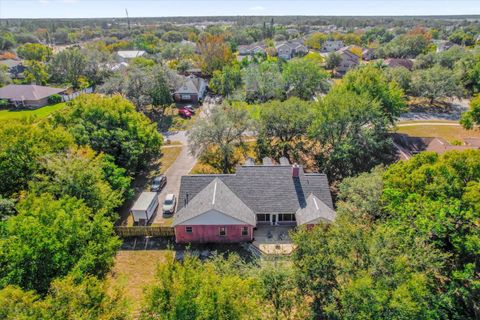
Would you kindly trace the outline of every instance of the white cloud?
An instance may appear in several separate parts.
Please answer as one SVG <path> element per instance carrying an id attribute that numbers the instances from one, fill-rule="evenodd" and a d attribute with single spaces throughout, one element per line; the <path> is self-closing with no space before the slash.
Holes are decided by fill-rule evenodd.
<path id="1" fill-rule="evenodd" d="M 63 0 L 60 2 L 67 3 L 76 3 L 79 1 L 77 0 Z"/>
<path id="2" fill-rule="evenodd" d="M 38 0 L 39 3 L 45 5 L 45 4 L 49 4 L 51 2 L 48 0 Z"/>
<path id="3" fill-rule="evenodd" d="M 265 7 L 261 6 L 253 6 L 255 7 L 251 7 L 250 10 L 251 11 L 257 12 L 264 11 L 265 9 Z"/>

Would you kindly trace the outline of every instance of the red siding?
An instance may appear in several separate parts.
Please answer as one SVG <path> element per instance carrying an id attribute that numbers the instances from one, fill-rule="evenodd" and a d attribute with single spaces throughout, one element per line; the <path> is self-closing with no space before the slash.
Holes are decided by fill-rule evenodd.
<path id="1" fill-rule="evenodd" d="M 219 225 L 180 225 L 175 227 L 176 243 L 188 243 L 192 242 L 199 243 L 234 243 L 252 241 L 253 239 L 253 227 L 246 224 L 244 225 L 227 225 L 223 226 Z M 219 234 L 220 227 L 226 227 L 226 236 L 220 236 Z M 243 227 L 248 227 L 248 235 L 242 237 L 242 231 Z M 192 233 L 186 233 L 186 227 L 192 227 Z"/>

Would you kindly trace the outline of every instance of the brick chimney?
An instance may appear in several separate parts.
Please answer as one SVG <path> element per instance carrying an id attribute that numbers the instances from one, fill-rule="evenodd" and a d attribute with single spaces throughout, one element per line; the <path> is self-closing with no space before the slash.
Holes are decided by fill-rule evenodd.
<path id="1" fill-rule="evenodd" d="M 300 167 L 296 164 L 297 163 L 293 164 L 292 169 L 292 177 L 294 178 L 298 178 L 299 176 Z"/>

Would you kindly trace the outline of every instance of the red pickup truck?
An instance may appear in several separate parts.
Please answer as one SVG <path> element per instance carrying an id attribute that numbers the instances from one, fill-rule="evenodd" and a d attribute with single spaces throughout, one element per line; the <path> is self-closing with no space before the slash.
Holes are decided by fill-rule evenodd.
<path id="1" fill-rule="evenodd" d="M 184 108 L 179 108 L 178 110 L 178 114 L 183 117 L 186 118 L 190 118 L 192 117 L 192 113 L 188 110 Z"/>

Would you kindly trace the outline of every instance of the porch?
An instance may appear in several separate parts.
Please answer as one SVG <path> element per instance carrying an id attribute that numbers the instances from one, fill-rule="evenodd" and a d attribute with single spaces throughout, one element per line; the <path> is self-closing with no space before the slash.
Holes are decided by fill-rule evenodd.
<path id="1" fill-rule="evenodd" d="M 253 233 L 254 239 L 253 244 L 262 254 L 271 255 L 290 255 L 295 248 L 295 246 L 289 236 L 290 231 L 294 230 L 295 226 L 294 225 L 284 226 L 258 225 L 256 229 Z"/>

